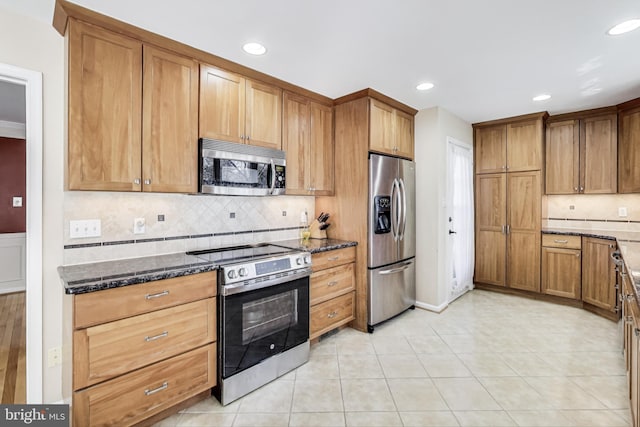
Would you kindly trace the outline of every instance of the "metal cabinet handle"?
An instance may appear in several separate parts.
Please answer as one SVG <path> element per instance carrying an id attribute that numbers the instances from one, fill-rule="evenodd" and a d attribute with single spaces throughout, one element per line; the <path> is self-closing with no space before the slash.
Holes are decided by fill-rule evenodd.
<path id="1" fill-rule="evenodd" d="M 640 337 L 640 329 L 636 328 L 634 328 L 634 333 L 636 337 Z"/>
<path id="2" fill-rule="evenodd" d="M 333 318 L 337 316 L 339 314 L 335 311 L 333 311 L 326 316 L 329 318 Z"/>
<path id="3" fill-rule="evenodd" d="M 328 261 L 335 261 L 339 259 L 341 257 L 337 256 L 335 256 L 327 258 Z"/>
<path id="4" fill-rule="evenodd" d="M 633 317 L 631 316 L 626 316 L 625 321 L 627 322 L 625 323 L 631 324 L 633 321 Z"/>
<path id="5" fill-rule="evenodd" d="M 151 180 L 149 179 L 145 179 L 144 182 L 145 185 L 149 185 L 151 184 Z"/>
<path id="6" fill-rule="evenodd" d="M 506 234 L 509 235 L 510 233 L 510 225 L 506 225 Z"/>
<path id="7" fill-rule="evenodd" d="M 250 136 L 248 134 L 246 137 L 247 142 L 248 141 L 250 140 Z"/>
<path id="8" fill-rule="evenodd" d="M 140 185 L 141 181 L 141 179 L 140 178 L 136 178 L 135 180 L 134 178 L 134 184 L 136 185 Z"/>
<path id="9" fill-rule="evenodd" d="M 580 192 L 584 192 L 584 187 L 582 186 L 580 186 Z"/>
<path id="10" fill-rule="evenodd" d="M 240 135 L 240 139 L 243 140 L 245 139 L 245 135 Z"/>
<path id="11" fill-rule="evenodd" d="M 157 298 L 169 295 L 170 291 L 166 290 L 159 293 L 153 294 L 147 294 L 145 295 L 145 299 L 148 300 Z"/>
<path id="12" fill-rule="evenodd" d="M 578 187 L 574 187 L 574 192 L 578 192 Z"/>
<path id="13" fill-rule="evenodd" d="M 328 288 L 329 287 L 332 287 L 338 284 L 338 282 L 336 281 L 331 281 L 327 283 Z"/>
<path id="14" fill-rule="evenodd" d="M 150 337 L 148 336 L 145 337 L 145 342 L 149 342 L 154 341 L 158 339 L 163 338 L 168 336 L 168 331 L 165 331 L 160 334 L 153 336 Z"/>
<path id="15" fill-rule="evenodd" d="M 567 244 L 568 242 L 568 240 L 556 240 L 558 239 L 554 240 L 554 243 L 563 244 Z"/>
<path id="16" fill-rule="evenodd" d="M 160 387 L 153 389 L 146 389 L 144 392 L 146 396 L 149 396 L 161 391 L 166 390 L 168 387 L 168 382 L 165 381 Z"/>
<path id="17" fill-rule="evenodd" d="M 581 257 L 581 254 L 580 253 L 576 253 L 576 257 L 579 257 L 577 258 Z"/>
<path id="18" fill-rule="evenodd" d="M 626 299 L 628 302 L 632 302 L 635 298 L 633 295 L 629 294 L 627 296 L 626 294 Z"/>

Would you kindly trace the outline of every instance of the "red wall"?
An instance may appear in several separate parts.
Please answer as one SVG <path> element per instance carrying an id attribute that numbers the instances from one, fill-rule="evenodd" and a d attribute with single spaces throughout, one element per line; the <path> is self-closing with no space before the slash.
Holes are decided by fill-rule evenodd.
<path id="1" fill-rule="evenodd" d="M 26 141 L 22 139 L 6 138 L 0 136 L 0 233 L 13 233 L 26 232 Z M 23 207 L 19 208 L 13 208 L 12 203 L 14 195 L 23 197 Z"/>

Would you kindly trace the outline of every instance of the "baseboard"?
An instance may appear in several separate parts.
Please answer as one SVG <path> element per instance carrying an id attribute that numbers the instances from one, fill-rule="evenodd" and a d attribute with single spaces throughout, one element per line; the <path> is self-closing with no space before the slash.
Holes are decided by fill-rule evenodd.
<path id="1" fill-rule="evenodd" d="M 445 302 L 438 306 L 436 306 L 426 303 L 418 301 L 416 301 L 415 306 L 417 307 L 425 310 L 434 312 L 439 313 L 441 312 L 448 307 L 448 303 L 446 302 Z"/>
<path id="2" fill-rule="evenodd" d="M 0 286 L 0 295 L 13 293 L 24 292 L 26 291 L 26 286 L 24 283 L 22 286 L 6 288 L 1 288 Z"/>

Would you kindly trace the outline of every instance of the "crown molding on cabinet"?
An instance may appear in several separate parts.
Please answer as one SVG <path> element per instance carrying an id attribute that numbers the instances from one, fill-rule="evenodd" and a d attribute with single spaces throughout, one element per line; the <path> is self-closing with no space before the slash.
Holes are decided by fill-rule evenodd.
<path id="1" fill-rule="evenodd" d="M 611 114 L 616 114 L 617 110 L 616 106 L 610 106 L 608 107 L 598 108 L 594 109 L 572 112 L 549 116 L 547 119 L 547 123 L 554 122 L 559 122 L 563 121 L 584 119 L 586 118 L 606 115 Z"/>
<path id="2" fill-rule="evenodd" d="M 367 88 L 341 97 L 334 100 L 334 105 L 340 105 L 360 98 L 369 97 L 382 102 L 390 106 L 413 116 L 419 111 L 411 107 L 385 95 L 370 88 Z"/>
<path id="3" fill-rule="evenodd" d="M 534 120 L 539 119 L 545 120 L 550 115 L 545 111 L 523 115 L 482 122 L 472 124 L 473 128 L 483 127 L 496 125 L 503 124 L 512 124 L 518 122 Z"/>

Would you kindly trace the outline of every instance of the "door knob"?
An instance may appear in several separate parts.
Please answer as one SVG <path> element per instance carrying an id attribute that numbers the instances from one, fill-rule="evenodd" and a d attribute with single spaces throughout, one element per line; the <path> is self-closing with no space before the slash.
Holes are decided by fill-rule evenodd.
<path id="1" fill-rule="evenodd" d="M 450 230 L 449 229 L 448 234 L 457 234 L 457 232 Z"/>

